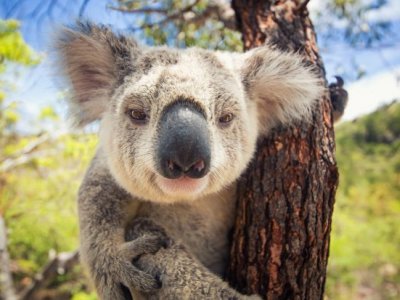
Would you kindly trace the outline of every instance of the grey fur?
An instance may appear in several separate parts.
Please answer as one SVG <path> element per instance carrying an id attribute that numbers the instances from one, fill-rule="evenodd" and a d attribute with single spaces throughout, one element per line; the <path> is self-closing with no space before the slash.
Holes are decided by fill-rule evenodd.
<path id="1" fill-rule="evenodd" d="M 309 116 L 314 102 L 325 90 L 311 69 L 304 67 L 299 56 L 291 53 L 283 53 L 265 46 L 244 54 L 210 51 L 194 48 L 183 50 L 139 47 L 133 40 L 113 34 L 109 28 L 81 24 L 74 30 L 66 29 L 58 45 L 66 76 L 71 81 L 72 105 L 78 108 L 78 123 L 85 124 L 95 119 L 101 119 L 99 148 L 80 188 L 78 204 L 80 225 L 81 257 L 101 299 L 124 299 L 125 295 L 120 283 L 128 288 L 133 295 L 150 299 L 248 299 L 232 289 L 220 278 L 225 270 L 229 248 L 228 233 L 233 225 L 235 210 L 235 181 L 247 166 L 253 155 L 257 137 L 279 123 L 289 123 Z M 154 145 L 161 113 L 165 107 L 182 98 L 192 102 L 204 112 L 210 134 L 211 152 L 210 173 L 198 180 L 203 182 L 195 192 L 189 192 L 184 189 L 167 190 L 165 181 L 156 170 Z M 133 108 L 149 115 L 146 125 L 133 124 L 128 114 Z M 235 116 L 229 126 L 221 127 L 218 119 L 227 112 Z"/>

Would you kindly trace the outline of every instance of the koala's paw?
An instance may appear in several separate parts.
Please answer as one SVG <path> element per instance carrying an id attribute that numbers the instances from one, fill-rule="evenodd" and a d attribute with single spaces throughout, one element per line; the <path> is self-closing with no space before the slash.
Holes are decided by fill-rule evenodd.
<path id="1" fill-rule="evenodd" d="M 173 242 L 171 246 L 165 249 L 161 249 L 155 255 L 145 255 L 141 256 L 137 263 L 140 268 L 153 275 L 159 274 L 162 281 L 162 288 L 151 293 L 144 294 L 140 295 L 145 299 L 152 300 L 198 299 L 240 300 L 261 300 L 260 296 L 249 296 L 243 295 L 232 288 L 218 276 L 213 273 L 203 265 L 182 245 L 178 242 Z"/>
<path id="2" fill-rule="evenodd" d="M 169 241 L 166 235 L 161 232 L 142 232 L 136 238 L 121 245 L 117 246 L 114 254 L 106 259 L 97 259 L 96 267 L 93 272 L 96 285 L 100 298 L 105 300 L 112 299 L 120 300 L 131 299 L 130 295 L 134 295 L 136 292 L 147 293 L 154 292 L 162 287 L 159 274 L 151 274 L 140 269 L 136 263 L 142 255 L 149 254 L 147 255 L 155 254 L 159 249 L 167 247 Z"/>

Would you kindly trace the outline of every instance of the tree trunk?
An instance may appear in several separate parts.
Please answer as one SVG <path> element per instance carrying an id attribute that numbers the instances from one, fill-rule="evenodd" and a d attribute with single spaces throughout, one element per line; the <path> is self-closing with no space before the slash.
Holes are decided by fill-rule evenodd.
<path id="1" fill-rule="evenodd" d="M 334 200 L 338 181 L 338 175 L 334 152 L 335 146 L 331 106 L 328 90 L 315 109 L 312 125 L 304 123 L 300 126 L 275 129 L 268 138 L 258 141 L 258 151 L 251 165 L 238 184 L 238 213 L 236 219 L 230 262 L 227 273 L 228 279 L 233 287 L 244 293 L 257 293 L 267 299 L 323 299 L 324 288 L 329 250 L 329 241 Z M 258 46 L 268 41 L 279 48 L 298 52 L 304 55 L 305 61 L 314 64 L 318 67 L 323 81 L 325 75 L 324 68 L 318 53 L 314 31 L 305 6 L 298 0 L 284 0 L 252 1 L 234 0 L 232 5 L 235 11 L 239 28 L 242 32 L 245 50 Z"/>

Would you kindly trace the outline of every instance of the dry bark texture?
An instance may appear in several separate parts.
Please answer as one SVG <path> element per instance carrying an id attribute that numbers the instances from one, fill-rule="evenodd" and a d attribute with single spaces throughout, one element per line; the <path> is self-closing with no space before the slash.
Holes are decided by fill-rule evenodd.
<path id="1" fill-rule="evenodd" d="M 305 123 L 287 128 L 277 128 L 269 137 L 259 141 L 257 154 L 249 169 L 238 184 L 238 213 L 235 225 L 230 263 L 227 273 L 227 278 L 233 286 L 243 293 L 258 293 L 267 299 L 323 299 L 324 288 L 329 250 L 329 240 L 333 207 L 338 180 L 338 173 L 334 153 L 335 146 L 331 106 L 328 90 L 316 107 L 312 123 Z M 239 28 L 243 34 L 243 40 L 246 50 L 262 44 L 267 40 L 279 48 L 298 52 L 304 55 L 306 61 L 316 65 L 320 72 L 321 80 L 325 81 L 324 68 L 317 49 L 315 34 L 305 6 L 301 1 L 291 0 L 246 1 L 234 0 L 232 4 L 235 11 Z"/>

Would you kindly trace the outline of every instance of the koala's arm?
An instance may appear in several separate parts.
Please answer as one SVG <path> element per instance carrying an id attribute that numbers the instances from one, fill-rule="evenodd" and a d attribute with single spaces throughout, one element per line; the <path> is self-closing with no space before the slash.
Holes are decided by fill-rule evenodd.
<path id="1" fill-rule="evenodd" d="M 239 300 L 262 299 L 255 295 L 249 296 L 243 295 L 238 292 L 229 286 L 229 284 L 203 266 L 200 262 L 187 251 L 183 245 L 178 242 L 170 240 L 168 248 L 163 248 L 154 254 L 146 254 L 141 256 L 135 262 L 136 266 L 155 277 L 160 279 L 162 285 L 161 289 L 155 290 L 149 293 L 139 293 L 134 295 L 134 299 L 170 300 L 181 299 L 235 299 Z M 164 230 L 148 219 L 137 219 L 128 227 L 126 240 L 134 239 L 146 232 L 153 232 L 162 231 Z"/>
<path id="2" fill-rule="evenodd" d="M 146 233 L 129 242 L 125 242 L 125 228 L 128 221 L 134 217 L 135 202 L 129 194 L 118 186 L 109 172 L 102 157 L 99 152 L 91 163 L 79 191 L 78 204 L 81 246 L 80 250 L 81 260 L 88 270 L 91 278 L 101 299 L 125 299 L 126 291 L 140 290 L 147 292 L 159 288 L 160 282 L 150 275 L 136 268 L 130 261 L 145 253 L 154 253 L 161 247 L 165 245 L 165 237 L 157 234 Z"/>

